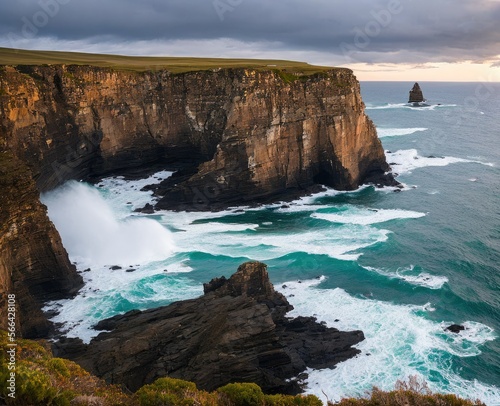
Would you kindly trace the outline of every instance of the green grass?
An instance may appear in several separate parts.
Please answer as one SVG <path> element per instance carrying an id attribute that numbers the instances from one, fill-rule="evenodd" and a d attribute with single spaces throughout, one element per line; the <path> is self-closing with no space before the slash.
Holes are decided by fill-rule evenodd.
<path id="1" fill-rule="evenodd" d="M 9 339 L 6 331 L 0 329 L 0 403 L 12 406 L 87 406 L 91 405 L 108 406 L 287 406 L 321 406 L 322 402 L 315 395 L 268 395 L 263 393 L 260 387 L 253 383 L 231 383 L 211 392 L 198 389 L 194 383 L 168 377 L 159 378 L 153 383 L 143 386 L 135 394 L 125 393 L 118 385 L 111 385 L 92 375 L 73 362 L 65 359 L 53 357 L 48 342 L 16 339 L 16 399 L 8 398 L 8 380 L 10 376 L 7 351 Z M 464 400 L 452 395 L 432 394 L 424 381 L 420 381 L 417 377 L 410 377 L 408 382 L 398 382 L 394 391 L 384 392 L 374 388 L 369 398 L 359 399 L 342 399 L 336 406 L 486 406 L 479 401 Z M 335 406 L 330 401 L 327 406 Z"/>
<path id="2" fill-rule="evenodd" d="M 102 67 L 107 67 L 120 70 L 143 71 L 165 69 L 173 73 L 180 73 L 221 68 L 249 68 L 259 70 L 279 70 L 291 75 L 298 73 L 305 75 L 311 75 L 333 69 L 332 67 L 310 65 L 304 62 L 281 60 L 245 59 L 205 58 L 183 57 L 154 57 L 93 54 L 71 52 L 19 50 L 7 48 L 0 48 L 0 65 L 56 65 L 60 64 L 73 65 L 88 65 Z"/>

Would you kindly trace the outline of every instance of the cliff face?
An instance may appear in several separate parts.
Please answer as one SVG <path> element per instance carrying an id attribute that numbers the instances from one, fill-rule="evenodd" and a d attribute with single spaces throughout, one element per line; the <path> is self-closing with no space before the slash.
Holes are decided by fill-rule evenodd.
<path id="1" fill-rule="evenodd" d="M 179 202 L 184 202 L 187 208 L 205 207 L 218 208 L 229 202 L 234 204 L 277 199 L 291 192 L 303 191 L 317 183 L 344 190 L 355 189 L 362 183 L 369 180 L 386 184 L 394 181 L 383 173 L 389 169 L 372 121 L 365 114 L 358 83 L 350 71 L 339 69 L 306 81 L 297 80 L 285 85 L 278 75 L 256 72 L 246 72 L 239 89 L 232 87 L 225 114 L 225 125 L 213 159 L 201 164 L 197 173 L 187 179 L 175 176 L 164 182 L 157 193 L 163 196 L 157 206 L 161 208 L 176 208 Z"/>
<path id="2" fill-rule="evenodd" d="M 7 294 L 16 294 L 18 334 L 19 332 L 25 337 L 46 337 L 51 326 L 41 311 L 41 302 L 63 298 L 76 292 L 83 282 L 70 263 L 57 231 L 46 215 L 46 208 L 39 202 L 39 194 L 32 179 L 31 173 L 25 164 L 8 152 L 0 152 L 0 306 L 0 328 L 7 328 Z"/>
<path id="3" fill-rule="evenodd" d="M 350 70 L 338 69 L 295 80 L 272 71 L 236 70 L 204 71 L 173 75 L 166 71 L 150 72 L 119 72 L 101 68 L 71 66 L 31 67 L 3 67 L 0 73 L 1 88 L 0 97 L 1 125 L 4 135 L 3 145 L 30 163 L 40 190 L 47 190 L 70 178 L 80 178 L 145 164 L 160 159 L 173 163 L 181 161 L 190 163 L 191 167 L 160 187 L 157 193 L 163 196 L 159 208 L 176 208 L 182 203 L 188 210 L 202 198 L 208 205 L 276 198 L 288 190 L 304 190 L 315 183 L 321 183 L 341 189 L 353 189 L 366 180 L 386 182 L 391 180 L 383 175 L 389 169 L 373 124 L 365 115 L 357 81 Z"/>
<path id="4" fill-rule="evenodd" d="M 163 376 L 167 376 L 194 381 L 201 389 L 211 390 L 231 382 L 255 382 L 270 394 L 275 392 L 295 394 L 301 391 L 298 383 L 291 379 L 308 368 L 330 368 L 360 352 L 352 346 L 365 339 L 361 331 L 341 332 L 333 328 L 328 328 L 311 317 L 288 318 L 284 315 L 293 308 L 282 294 L 276 292 L 270 282 L 265 264 L 250 261 L 240 266 L 235 274 L 228 280 L 224 278 L 216 279 L 205 285 L 205 295 L 197 299 L 176 302 L 168 306 L 143 312 L 135 311 L 100 322 L 96 328 L 111 331 L 98 335 L 88 346 L 70 345 L 63 349 L 62 354 L 70 357 L 87 369 L 110 382 L 123 384 L 131 390 L 137 390 L 141 386 Z"/>

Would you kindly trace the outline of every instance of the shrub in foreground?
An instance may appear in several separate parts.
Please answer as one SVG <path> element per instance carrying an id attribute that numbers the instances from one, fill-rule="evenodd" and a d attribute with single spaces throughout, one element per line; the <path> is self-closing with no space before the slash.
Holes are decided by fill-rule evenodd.
<path id="1" fill-rule="evenodd" d="M 0 330 L 0 346 L 2 353 L 0 357 L 0 404 L 11 406 L 322 406 L 322 402 L 314 395 L 289 396 L 285 395 L 265 395 L 257 384 L 249 383 L 235 383 L 226 385 L 211 393 L 197 389 L 194 383 L 172 378 L 160 378 L 151 384 L 143 386 L 134 394 L 125 394 L 117 385 L 110 385 L 89 373 L 72 361 L 53 357 L 49 349 L 39 342 L 20 339 L 16 340 L 16 399 L 9 398 L 7 381 L 10 375 L 6 350 L 8 349 L 7 332 Z M 411 376 L 409 382 L 398 382 L 394 391 L 386 392 L 374 388 L 369 399 L 344 399 L 336 405 L 345 406 L 485 406 L 480 402 L 461 399 L 454 395 L 432 394 L 425 383 Z"/>
<path id="2" fill-rule="evenodd" d="M 410 376 L 408 382 L 398 381 L 394 391 L 384 392 L 374 386 L 370 398 L 366 399 L 344 399 L 334 405 L 339 406 L 485 406 L 485 404 L 478 400 L 474 401 L 462 399 L 452 394 L 433 394 L 428 387 L 426 381 L 421 381 L 415 376 Z M 334 406 L 329 401 L 328 406 Z"/>

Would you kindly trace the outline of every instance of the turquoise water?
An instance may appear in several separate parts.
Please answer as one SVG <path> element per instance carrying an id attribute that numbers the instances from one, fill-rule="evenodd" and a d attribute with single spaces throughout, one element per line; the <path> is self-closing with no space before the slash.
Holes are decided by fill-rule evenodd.
<path id="1" fill-rule="evenodd" d="M 96 333 L 89 327 L 100 319 L 135 308 L 149 308 L 202 294 L 202 283 L 222 274 L 228 276 L 246 259 L 266 261 L 272 280 L 295 307 L 293 314 L 313 315 L 340 329 L 362 329 L 367 337 L 359 346 L 363 354 L 330 370 L 310 371 L 308 390 L 324 399 L 323 390 L 332 401 L 343 396 L 361 396 L 373 385 L 392 390 L 396 381 L 415 374 L 427 380 L 433 390 L 481 399 L 489 405 L 500 405 L 500 276 L 499 272 L 500 246 L 500 157 L 499 136 L 500 84 L 420 83 L 431 107 L 409 108 L 403 104 L 412 83 L 367 83 L 360 84 L 368 114 L 376 124 L 389 161 L 406 187 L 401 193 L 365 187 L 350 193 L 330 191 L 298 200 L 283 209 L 280 204 L 245 210 L 230 210 L 219 213 L 183 213 L 163 212 L 141 217 L 131 212 L 152 199 L 139 189 L 153 180 L 128 182 L 118 178 L 104 180 L 96 187 L 75 182 L 42 197 L 72 259 L 82 272 L 87 285 L 75 299 L 50 304 L 60 312 L 55 320 L 65 323 L 68 336 L 79 336 L 88 341 Z M 443 330 L 451 323 L 465 324 L 466 330 L 458 335 Z M 119 264 L 123 269 L 112 271 L 109 266 Z"/>

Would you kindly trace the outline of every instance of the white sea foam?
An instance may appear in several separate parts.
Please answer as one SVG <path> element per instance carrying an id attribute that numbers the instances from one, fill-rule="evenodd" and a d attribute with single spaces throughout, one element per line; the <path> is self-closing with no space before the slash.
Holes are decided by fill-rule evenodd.
<path id="1" fill-rule="evenodd" d="M 425 213 L 416 212 L 414 211 L 391 209 L 371 209 L 343 206 L 340 211 L 333 213 L 327 213 L 323 212 L 311 214 L 311 217 L 320 219 L 335 223 L 349 224 L 368 225 L 386 222 L 397 219 L 413 219 L 425 216 Z"/>
<path id="2" fill-rule="evenodd" d="M 391 164 L 393 171 L 400 174 L 409 173 L 415 169 L 419 168 L 435 166 L 445 166 L 456 163 L 474 163 L 489 166 L 494 166 L 494 164 L 480 161 L 481 160 L 475 160 L 445 156 L 443 157 L 423 157 L 419 155 L 416 149 L 410 149 L 406 150 L 400 150 L 393 152 L 386 152 L 387 161 Z"/>
<path id="3" fill-rule="evenodd" d="M 427 106 L 423 106 L 415 107 L 406 103 L 389 103 L 382 105 L 366 105 L 366 110 L 390 109 L 410 109 L 414 111 L 432 111 L 439 108 L 456 107 L 458 106 L 455 104 L 431 104 Z"/>
<path id="4" fill-rule="evenodd" d="M 337 259 L 354 260 L 360 256 L 359 249 L 386 241 L 390 232 L 366 226 L 347 224 L 337 227 L 332 227 L 310 231 L 301 230 L 284 232 L 280 231 L 274 232 L 248 233 L 248 230 L 254 230 L 259 226 L 255 224 L 238 224 L 216 223 L 210 222 L 193 224 L 186 221 L 182 225 L 177 222 L 176 227 L 179 231 L 174 234 L 177 250 L 187 252 L 196 251 L 233 257 L 244 257 L 263 261 L 279 257 L 296 252 L 303 252 L 311 254 L 323 254 Z M 162 222 L 171 223 L 171 216 L 163 215 Z"/>
<path id="5" fill-rule="evenodd" d="M 332 197 L 340 195 L 344 195 L 355 194 L 371 187 L 370 185 L 361 185 L 360 187 L 354 190 L 346 191 L 337 190 L 327 186 L 323 186 L 325 190 L 309 195 L 301 197 L 291 202 L 281 202 L 273 204 L 264 205 L 260 207 L 248 209 L 251 210 L 259 210 L 262 208 L 277 209 L 284 212 L 290 212 L 311 211 L 326 207 L 325 205 L 317 205 L 317 200 L 326 197 Z M 282 207 L 287 206 L 289 207 Z"/>
<path id="6" fill-rule="evenodd" d="M 164 271 L 166 271 L 170 273 L 187 273 L 193 271 L 193 268 L 188 265 L 187 265 L 186 261 L 182 261 L 180 262 L 176 262 L 169 265 L 168 265 Z"/>
<path id="7" fill-rule="evenodd" d="M 164 259 L 170 256 L 175 249 L 171 232 L 157 222 L 146 218 L 138 218 L 120 219 L 108 203 L 99 193 L 96 189 L 86 184 L 72 181 L 59 188 L 42 196 L 42 201 L 48 206 L 48 214 L 58 230 L 71 259 L 80 262 L 84 262 L 87 266 L 122 265 L 141 263 Z"/>
<path id="8" fill-rule="evenodd" d="M 195 297 L 202 294 L 202 287 L 191 283 L 187 279 L 177 276 L 179 272 L 187 272 L 192 269 L 182 261 L 170 263 L 166 262 L 140 266 L 132 272 L 126 272 L 126 268 L 112 271 L 109 267 L 93 268 L 89 271 L 82 273 L 85 285 L 75 298 L 57 301 L 48 303 L 44 309 L 46 311 L 57 311 L 56 316 L 51 319 L 54 323 L 62 323 L 62 332 L 68 337 L 79 337 L 86 343 L 101 332 L 91 328 L 101 320 L 134 309 L 145 309 L 157 307 L 171 302 Z M 162 272 L 163 268 L 169 272 Z"/>
<path id="9" fill-rule="evenodd" d="M 427 272 L 423 272 L 415 269 L 416 268 L 412 265 L 408 267 L 398 269 L 394 272 L 389 270 L 370 267 L 366 266 L 365 269 L 372 271 L 390 278 L 394 278 L 402 280 L 410 284 L 425 287 L 431 289 L 441 289 L 444 284 L 448 282 L 448 278 L 440 275 L 433 275 Z"/>
<path id="10" fill-rule="evenodd" d="M 419 132 L 425 131 L 428 129 L 426 128 L 377 128 L 377 133 L 380 138 L 398 136 L 414 134 L 414 133 Z"/>
<path id="11" fill-rule="evenodd" d="M 127 216 L 129 212 L 137 208 L 142 208 L 145 204 L 155 202 L 157 199 L 153 195 L 153 191 L 146 191 L 140 190 L 145 186 L 152 184 L 158 183 L 174 174 L 170 171 L 159 171 L 144 179 L 132 180 L 128 180 L 121 176 L 104 178 L 96 186 L 101 190 L 102 194 L 106 197 L 106 201 L 112 206 L 115 213 L 119 213 Z"/>
<path id="12" fill-rule="evenodd" d="M 321 279 L 312 281 L 288 282 L 278 289 L 286 296 L 295 309 L 288 315 L 293 316 L 315 314 L 319 321 L 324 321 L 330 326 L 346 331 L 359 329 L 365 333 L 365 340 L 358 344 L 361 354 L 337 365 L 335 369 L 308 370 L 307 392 L 312 393 L 325 400 L 324 392 L 330 400 L 337 401 L 344 397 L 363 396 L 375 385 L 384 390 L 392 390 L 398 379 L 406 380 L 410 375 L 417 375 L 427 380 L 433 391 L 455 393 L 463 397 L 481 399 L 489 405 L 494 405 L 500 398 L 500 388 L 486 385 L 476 381 L 468 381 L 457 375 L 452 369 L 448 353 L 463 357 L 479 355 L 481 344 L 494 339 L 495 335 L 491 328 L 479 323 L 468 322 L 464 324 L 470 328 L 457 336 L 444 330 L 446 324 L 437 323 L 426 318 L 426 312 L 430 310 L 429 306 L 399 305 L 381 301 L 351 296 L 341 289 L 319 289 L 316 285 L 321 284 Z"/>

